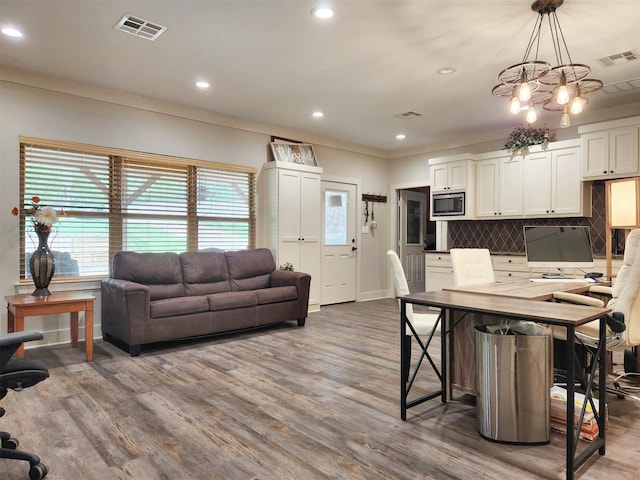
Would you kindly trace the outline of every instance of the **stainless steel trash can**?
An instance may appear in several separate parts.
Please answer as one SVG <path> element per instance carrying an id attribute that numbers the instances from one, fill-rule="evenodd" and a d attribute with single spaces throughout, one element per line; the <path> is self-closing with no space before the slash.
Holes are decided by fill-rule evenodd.
<path id="1" fill-rule="evenodd" d="M 521 444 L 548 444 L 550 440 L 550 389 L 553 385 L 552 364 L 552 339 L 549 328 L 533 324 L 519 330 L 536 334 L 517 333 L 518 328 L 508 328 L 498 325 L 480 325 L 475 327 L 477 396 L 476 400 L 478 432 L 485 438 L 497 442 Z"/>

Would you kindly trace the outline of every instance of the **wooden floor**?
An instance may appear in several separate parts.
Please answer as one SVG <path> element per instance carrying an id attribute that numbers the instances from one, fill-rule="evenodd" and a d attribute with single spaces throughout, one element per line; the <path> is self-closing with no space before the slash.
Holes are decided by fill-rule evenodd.
<path id="1" fill-rule="evenodd" d="M 292 323 L 246 333 L 170 345 L 146 351 L 136 359 L 102 340 L 95 343 L 94 362 L 84 362 L 84 353 L 65 345 L 27 350 L 26 357 L 42 361 L 50 368 L 51 378 L 21 393 L 12 392 L 2 401 L 7 412 L 0 425 L 21 440 L 21 448 L 38 453 L 50 469 L 49 480 L 147 479 L 296 480 L 330 479 L 388 480 L 393 479 L 564 479 L 564 436 L 553 432 L 550 446 L 509 446 L 486 441 L 477 434 L 474 408 L 471 397 L 460 395 L 444 406 L 438 399 L 410 410 L 406 423 L 399 419 L 399 318 L 396 301 L 389 299 L 324 307 L 321 312 L 310 314 L 304 329 Z M 578 479 L 640 479 L 640 401 L 609 396 L 610 423 L 606 455 L 598 458 Z M 0 459 L 1 480 L 28 479 L 26 463 Z M 421 388 L 434 380 L 431 374 L 419 380 Z"/>

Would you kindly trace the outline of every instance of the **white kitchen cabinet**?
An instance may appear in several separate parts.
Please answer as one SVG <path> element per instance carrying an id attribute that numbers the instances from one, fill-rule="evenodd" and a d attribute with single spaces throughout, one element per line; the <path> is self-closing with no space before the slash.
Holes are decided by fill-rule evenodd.
<path id="1" fill-rule="evenodd" d="M 524 177 L 523 191 L 524 215 L 530 217 L 565 216 L 591 216 L 591 191 L 589 183 L 585 184 L 581 181 L 580 172 L 581 159 L 579 146 L 548 151 L 533 152 L 527 155 L 523 167 Z"/>
<path id="2" fill-rule="evenodd" d="M 460 160 L 431 166 L 431 192 L 459 191 L 463 191 L 467 189 L 468 174 L 468 170 L 471 166 L 470 162 L 466 160 Z"/>
<path id="3" fill-rule="evenodd" d="M 449 253 L 425 253 L 425 291 L 433 291 L 454 286 L 453 273 Z"/>
<path id="4" fill-rule="evenodd" d="M 635 124 L 585 133 L 581 135 L 583 155 L 582 166 L 582 178 L 586 180 L 597 179 L 611 179 L 640 175 L 639 161 L 638 134 L 639 126 Z"/>
<path id="5" fill-rule="evenodd" d="M 263 168 L 266 179 L 266 207 L 265 238 L 268 246 L 274 254 L 277 267 L 286 263 L 291 263 L 295 270 L 311 274 L 309 306 L 310 311 L 319 310 L 320 303 L 321 269 L 321 225 L 319 220 L 322 216 L 321 191 L 321 168 L 304 166 L 285 162 L 269 162 Z"/>
<path id="6" fill-rule="evenodd" d="M 501 157 L 479 160 L 476 167 L 476 218 L 501 218 L 522 216 L 523 160 L 521 156 L 501 156 Z"/>
<path id="7" fill-rule="evenodd" d="M 491 254 L 492 262 L 496 281 L 501 282 L 513 280 L 522 280 L 541 277 L 543 273 L 557 273 L 557 270 L 550 268 L 529 268 L 525 254 L 513 253 L 515 254 Z M 452 265 L 449 252 L 425 253 L 426 291 L 438 290 L 454 286 Z M 605 258 L 596 258 L 594 262 L 594 268 L 576 269 L 565 269 L 564 274 L 570 277 L 582 278 L 585 272 L 605 272 Z M 622 263 L 622 259 L 614 259 L 613 264 L 613 272 L 617 273 Z"/>

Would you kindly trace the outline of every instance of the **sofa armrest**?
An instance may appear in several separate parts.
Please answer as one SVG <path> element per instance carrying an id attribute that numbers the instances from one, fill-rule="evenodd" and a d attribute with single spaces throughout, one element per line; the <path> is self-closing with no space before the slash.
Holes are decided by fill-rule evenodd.
<path id="1" fill-rule="evenodd" d="M 283 270 L 275 270 L 271 273 L 270 280 L 270 287 L 287 286 L 295 286 L 298 293 L 298 303 L 299 307 L 298 320 L 304 320 L 307 316 L 309 299 L 311 276 L 307 273 Z"/>
<path id="2" fill-rule="evenodd" d="M 130 345 L 138 345 L 144 343 L 144 328 L 150 317 L 150 291 L 147 286 L 127 280 L 108 278 L 101 281 L 101 318 L 102 332 L 125 342 Z"/>

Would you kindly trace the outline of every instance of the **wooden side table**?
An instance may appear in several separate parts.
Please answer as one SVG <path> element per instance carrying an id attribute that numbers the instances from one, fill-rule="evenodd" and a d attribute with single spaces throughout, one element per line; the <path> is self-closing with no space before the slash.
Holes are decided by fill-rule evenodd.
<path id="1" fill-rule="evenodd" d="M 31 316 L 46 315 L 64 313 L 70 313 L 70 323 L 71 343 L 74 348 L 78 348 L 78 312 L 85 311 L 85 344 L 87 361 L 91 361 L 93 357 L 93 314 L 95 297 L 88 294 L 76 292 L 58 292 L 49 296 L 35 297 L 29 294 L 12 295 L 6 296 L 8 315 L 8 332 L 24 331 L 24 317 Z M 17 356 L 22 357 L 24 353 L 24 344 L 16 352 Z"/>

